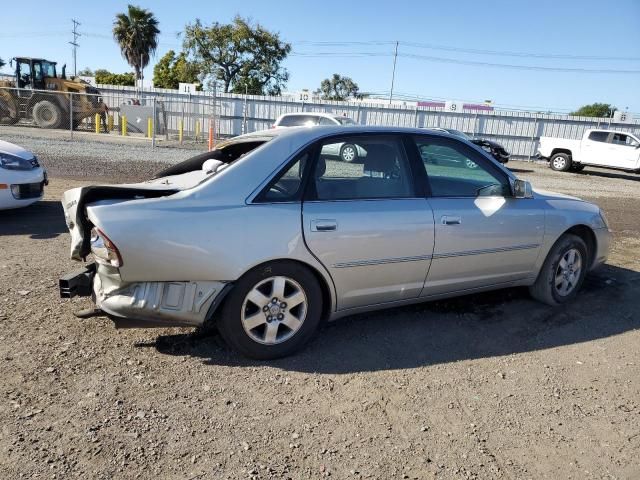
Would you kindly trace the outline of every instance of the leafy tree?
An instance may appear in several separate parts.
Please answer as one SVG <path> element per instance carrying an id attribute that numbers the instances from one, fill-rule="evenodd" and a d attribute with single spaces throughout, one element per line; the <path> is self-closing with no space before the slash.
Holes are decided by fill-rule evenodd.
<path id="1" fill-rule="evenodd" d="M 1 57 L 0 59 L 0 68 L 2 68 L 5 64 L 5 63 Z"/>
<path id="2" fill-rule="evenodd" d="M 209 26 L 203 25 L 199 19 L 185 27 L 183 46 L 197 64 L 200 72 L 207 72 L 207 77 L 224 82 L 224 93 L 229 91 L 254 94 L 266 94 L 279 95 L 289 76 L 287 70 L 282 67 L 281 63 L 291 51 L 291 45 L 281 40 L 278 33 L 270 32 L 258 24 L 252 25 L 249 20 L 236 16 L 231 24 L 222 24 L 215 22 Z"/>
<path id="3" fill-rule="evenodd" d="M 327 100 L 332 100 L 343 101 L 349 98 L 362 98 L 359 92 L 359 87 L 351 78 L 334 73 L 331 78 L 328 78 L 321 81 L 320 88 L 314 93 L 320 94 L 322 99 Z"/>
<path id="4" fill-rule="evenodd" d="M 592 103 L 594 104 L 585 105 L 580 108 L 576 111 L 571 113 L 571 115 L 579 116 L 594 117 L 610 117 L 618 109 L 610 104 L 602 103 Z"/>
<path id="5" fill-rule="evenodd" d="M 175 52 L 171 49 L 161 58 L 154 68 L 154 74 L 153 81 L 154 87 L 173 89 L 177 89 L 180 82 L 185 83 L 198 83 L 199 70 L 197 65 L 187 59 L 187 54 L 183 52 L 176 56 Z"/>
<path id="6" fill-rule="evenodd" d="M 91 77 L 95 76 L 94 72 L 88 67 L 84 67 L 86 68 L 79 70 L 77 74 L 79 76 L 86 76 Z"/>
<path id="7" fill-rule="evenodd" d="M 160 31 L 158 28 L 159 22 L 151 11 L 129 4 L 127 13 L 121 13 L 116 15 L 113 30 L 114 39 L 119 44 L 122 55 L 134 69 L 136 79 L 142 79 L 142 71 L 148 64 L 151 56 L 156 50 L 158 43 L 158 38 Z"/>
<path id="8" fill-rule="evenodd" d="M 122 73 L 123 74 L 113 73 L 108 71 L 104 69 L 97 69 L 94 73 L 96 83 L 101 84 L 111 85 L 130 86 L 135 86 L 136 78 L 132 72 Z"/>

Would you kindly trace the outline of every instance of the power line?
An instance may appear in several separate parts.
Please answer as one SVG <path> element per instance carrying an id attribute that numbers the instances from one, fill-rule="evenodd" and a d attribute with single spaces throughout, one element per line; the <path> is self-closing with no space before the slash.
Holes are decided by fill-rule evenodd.
<path id="1" fill-rule="evenodd" d="M 401 46 L 448 51 L 475 54 L 518 57 L 575 60 L 592 60 L 615 61 L 640 61 L 640 57 L 628 56 L 579 55 L 571 54 L 546 53 L 528 52 L 506 51 L 466 48 L 442 45 L 412 42 L 399 41 Z M 330 46 L 337 47 L 360 46 L 385 45 L 394 45 L 396 41 L 317 41 L 300 40 L 291 43 L 295 44 L 325 47 Z"/>
<path id="2" fill-rule="evenodd" d="M 73 27 L 72 31 L 73 37 L 73 41 L 68 42 L 73 46 L 73 55 L 74 77 L 78 76 L 77 75 L 77 49 L 79 45 L 76 40 L 82 35 L 77 32 L 77 27 L 81 24 L 76 20 L 72 18 Z"/>
<path id="3" fill-rule="evenodd" d="M 569 67 L 550 67 L 530 65 L 507 64 L 456 59 L 452 58 L 421 55 L 408 53 L 398 53 L 399 57 L 409 58 L 418 60 L 445 63 L 498 68 L 526 70 L 583 73 L 612 74 L 631 74 L 635 75 L 640 74 L 640 70 L 602 69 L 577 68 Z M 328 57 L 343 57 L 347 58 L 362 57 L 393 56 L 394 52 L 306 52 L 294 51 L 291 55 L 295 56 L 315 58 Z"/>

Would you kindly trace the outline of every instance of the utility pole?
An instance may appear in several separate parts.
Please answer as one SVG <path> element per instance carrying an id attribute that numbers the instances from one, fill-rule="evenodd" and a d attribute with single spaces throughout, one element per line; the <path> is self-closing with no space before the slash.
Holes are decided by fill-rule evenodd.
<path id="1" fill-rule="evenodd" d="M 73 41 L 67 42 L 73 46 L 73 57 L 74 77 L 78 76 L 77 75 L 77 49 L 80 45 L 76 42 L 81 35 L 77 30 L 77 28 L 80 24 L 76 19 L 72 19 L 73 27 L 72 33 L 73 37 Z"/>
<path id="2" fill-rule="evenodd" d="M 396 40 L 395 49 L 393 67 L 391 85 L 391 87 L 389 99 L 389 104 L 393 103 L 392 102 L 394 86 L 395 75 L 397 59 L 398 49 L 399 42 L 397 41 Z"/>

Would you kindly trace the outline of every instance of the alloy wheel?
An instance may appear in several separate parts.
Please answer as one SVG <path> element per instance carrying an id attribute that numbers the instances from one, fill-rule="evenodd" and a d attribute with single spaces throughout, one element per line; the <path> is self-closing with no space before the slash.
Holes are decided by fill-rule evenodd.
<path id="1" fill-rule="evenodd" d="M 241 320 L 244 330 L 250 338 L 256 342 L 267 345 L 275 345 L 286 341 L 296 334 L 301 327 L 306 317 L 308 308 L 308 302 L 306 294 L 300 284 L 291 278 L 284 276 L 275 276 L 263 280 L 256 284 L 247 294 L 242 305 Z"/>
<path id="2" fill-rule="evenodd" d="M 566 159 L 562 157 L 557 157 L 553 159 L 553 165 L 556 170 L 561 170 L 565 168 L 566 163 Z"/>
<path id="3" fill-rule="evenodd" d="M 563 254 L 556 270 L 554 285 L 557 293 L 562 296 L 567 296 L 574 290 L 580 278 L 582 267 L 582 256 L 579 250 L 571 248 Z"/>

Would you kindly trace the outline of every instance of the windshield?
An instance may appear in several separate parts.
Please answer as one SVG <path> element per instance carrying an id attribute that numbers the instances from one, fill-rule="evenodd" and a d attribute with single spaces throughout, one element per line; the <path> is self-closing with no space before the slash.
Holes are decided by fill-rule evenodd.
<path id="1" fill-rule="evenodd" d="M 463 132 L 455 129 L 448 129 L 447 131 L 451 134 L 459 137 L 465 139 L 469 140 L 471 138 Z"/>
<path id="2" fill-rule="evenodd" d="M 56 64 L 52 62 L 45 61 L 41 61 L 43 62 L 40 62 L 41 67 L 44 77 L 56 77 Z"/>

